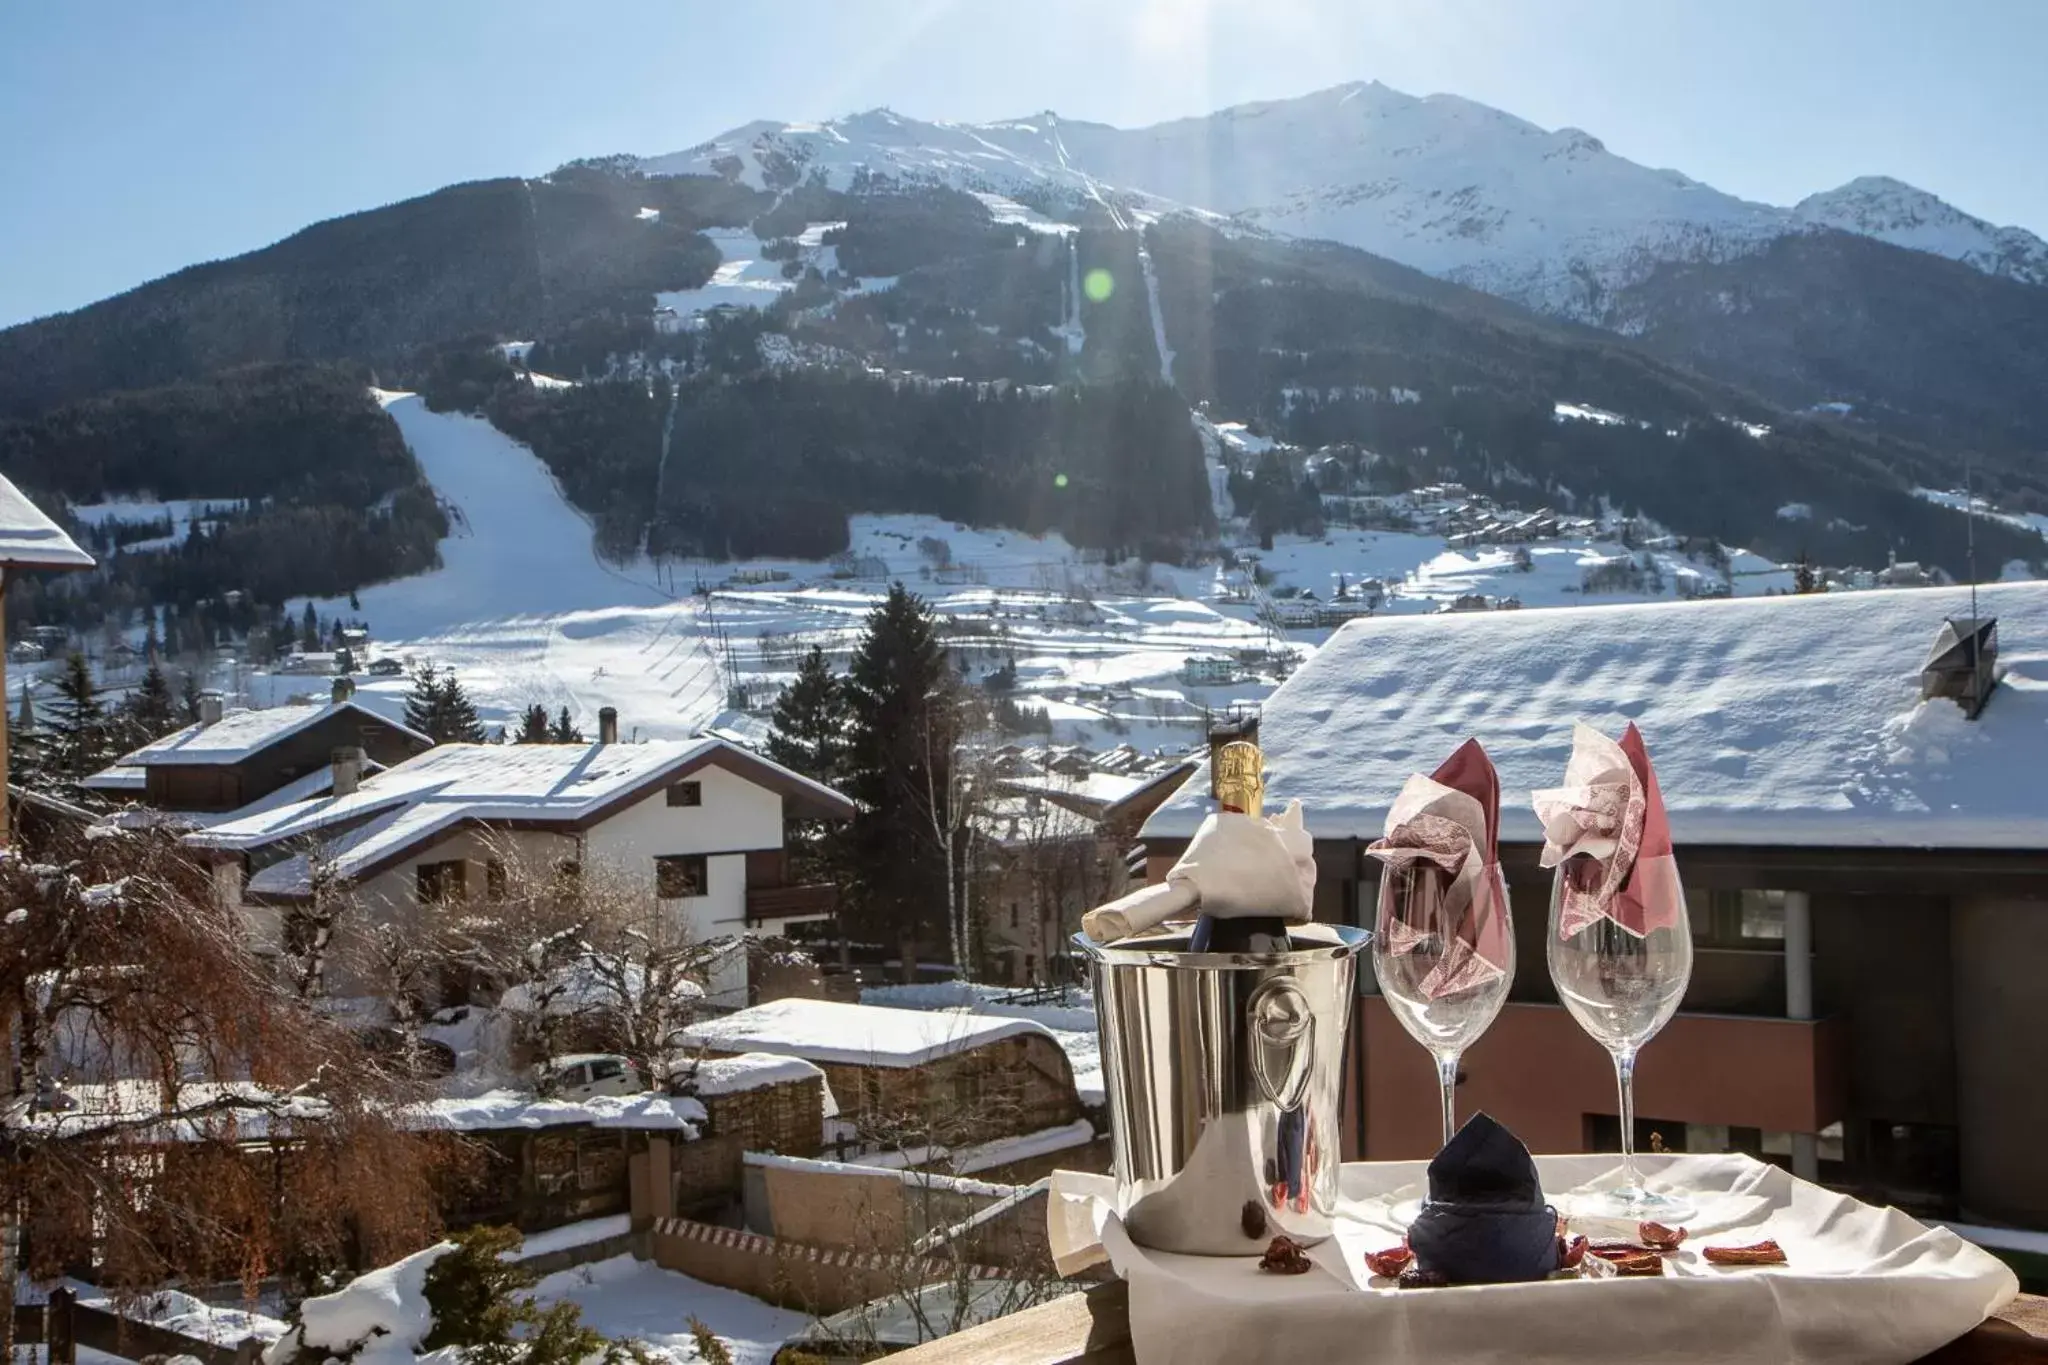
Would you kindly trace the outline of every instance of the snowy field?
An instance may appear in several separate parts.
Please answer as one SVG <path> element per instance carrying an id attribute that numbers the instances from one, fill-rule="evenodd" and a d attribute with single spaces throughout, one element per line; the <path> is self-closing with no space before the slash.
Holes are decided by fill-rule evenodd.
<path id="1" fill-rule="evenodd" d="M 1199 745 L 1205 711 L 1263 699 L 1330 632 L 1269 627 L 1245 570 L 1102 564 L 1057 537 L 965 527 L 923 515 L 854 516 L 849 552 L 830 562 L 782 560 L 605 564 L 593 553 L 590 521 L 568 503 L 541 460 L 479 417 L 431 413 L 414 394 L 378 393 L 451 515 L 440 570 L 362 590 L 360 613 L 340 599 L 316 604 L 322 617 L 364 617 L 374 636 L 370 654 L 454 669 L 489 726 L 512 724 L 529 704 L 568 709 L 588 733 L 602 704 L 618 707 L 625 738 L 684 738 L 711 724 L 758 732 L 762 720 L 732 710 L 736 687 L 759 705 L 792 675 L 802 652 L 816 642 L 844 665 L 868 613 L 896 580 L 923 595 L 941 618 L 948 649 L 972 680 L 1014 661 L 1022 703 L 1046 712 L 1055 742 L 1179 752 Z M 1310 593 L 1323 602 L 1368 577 L 1388 584 L 1384 614 L 1432 613 L 1470 594 L 1532 606 L 1655 600 L 1711 575 L 1676 554 L 1581 538 L 1532 544 L 1524 571 L 1506 546 L 1451 550 L 1440 536 L 1333 527 L 1324 537 L 1278 536 L 1272 550 L 1254 551 L 1267 594 Z M 315 676 L 243 670 L 215 681 L 257 706 L 322 694 L 327 681 Z M 1253 455 L 1271 443 L 1233 422 L 1200 419 L 1220 515 L 1230 515 L 1220 456 L 1226 449 Z M 1580 593 L 1587 569 L 1647 554 L 1662 592 Z M 1738 552 L 1731 583 L 1737 596 L 1790 589 L 1790 572 Z M 397 715 L 409 680 L 358 674 L 362 700 Z M 1194 685 L 1181 676 L 1190 657 L 1236 656 L 1231 681 Z"/>
<path id="2" fill-rule="evenodd" d="M 607 1335 L 637 1342 L 658 1359 L 681 1363 L 699 1361 L 688 1323 L 695 1315 L 725 1342 L 737 1365 L 766 1365 L 785 1341 L 803 1331 L 812 1321 L 807 1314 L 775 1307 L 741 1293 L 708 1284 L 624 1255 L 550 1275 L 537 1286 L 534 1296 L 545 1305 L 568 1300 L 580 1306 L 585 1321 Z"/>

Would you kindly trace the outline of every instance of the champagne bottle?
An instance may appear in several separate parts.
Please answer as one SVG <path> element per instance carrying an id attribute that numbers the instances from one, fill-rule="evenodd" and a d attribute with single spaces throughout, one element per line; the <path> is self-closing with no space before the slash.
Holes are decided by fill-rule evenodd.
<path id="1" fill-rule="evenodd" d="M 1189 942 L 1190 952 L 1278 954 L 1292 947 L 1283 917 L 1243 916 L 1220 917 L 1204 913 L 1199 915 Z M 1241 740 L 1222 745 L 1215 755 L 1215 792 L 1220 810 L 1261 819 L 1263 812 L 1263 755 L 1256 744 Z"/>

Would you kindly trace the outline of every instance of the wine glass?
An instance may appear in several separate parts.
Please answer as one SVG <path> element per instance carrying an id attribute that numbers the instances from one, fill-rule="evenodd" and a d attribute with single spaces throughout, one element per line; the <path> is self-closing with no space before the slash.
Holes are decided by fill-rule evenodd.
<path id="1" fill-rule="evenodd" d="M 1619 1187 L 1574 1201 L 1574 1211 L 1587 1216 L 1675 1224 L 1695 1215 L 1695 1207 L 1684 1200 L 1647 1189 L 1635 1162 L 1633 1076 L 1638 1052 L 1677 1011 L 1692 971 L 1693 947 L 1681 892 L 1675 889 L 1677 920 L 1637 936 L 1608 915 L 1598 915 L 1566 937 L 1559 930 L 1568 885 L 1591 891 L 1603 874 L 1598 861 L 1584 855 L 1568 859 L 1556 868 L 1546 940 L 1549 970 L 1561 1001 L 1577 1023 L 1612 1055 L 1618 1081 L 1623 1179 Z"/>
<path id="2" fill-rule="evenodd" d="M 1481 884 L 1470 897 L 1450 897 L 1453 881 L 1439 866 L 1420 859 L 1382 868 L 1371 960 L 1379 989 L 1402 1028 L 1429 1051 L 1435 1061 L 1439 1078 L 1443 1143 L 1448 1143 L 1457 1130 L 1455 1093 L 1460 1057 L 1493 1023 L 1508 994 L 1514 974 L 1514 948 L 1506 887 L 1497 864 L 1483 870 Z M 1397 1222 L 1411 1222 L 1422 1200 L 1400 1203 L 1390 1213 Z M 1480 953 L 1479 944 L 1488 943 L 1489 957 Z"/>

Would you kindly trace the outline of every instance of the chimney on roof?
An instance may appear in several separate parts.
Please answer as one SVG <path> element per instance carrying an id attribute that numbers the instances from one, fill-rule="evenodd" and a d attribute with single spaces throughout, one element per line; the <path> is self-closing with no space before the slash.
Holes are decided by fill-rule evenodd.
<path id="1" fill-rule="evenodd" d="M 352 698 L 356 689 L 352 677 L 343 674 L 334 680 L 331 691 L 332 702 L 337 705 L 349 702 Z"/>
<path id="2" fill-rule="evenodd" d="M 337 797 L 351 795 L 358 790 L 365 761 L 365 752 L 360 746 L 335 747 L 331 752 L 332 778 L 332 794 Z"/>
<path id="3" fill-rule="evenodd" d="M 616 708 L 610 706 L 600 707 L 598 714 L 599 726 L 598 743 L 608 745 L 618 743 L 618 713 Z"/>
<path id="4" fill-rule="evenodd" d="M 222 719 L 224 708 L 223 696 L 218 691 L 207 691 L 201 693 L 198 699 L 198 721 L 203 726 L 209 726 L 218 722 Z"/>
<path id="5" fill-rule="evenodd" d="M 1970 721 L 1978 718 L 1999 677 L 1996 617 L 1947 618 L 1921 671 L 1922 700 L 1945 696 L 1956 701 Z"/>

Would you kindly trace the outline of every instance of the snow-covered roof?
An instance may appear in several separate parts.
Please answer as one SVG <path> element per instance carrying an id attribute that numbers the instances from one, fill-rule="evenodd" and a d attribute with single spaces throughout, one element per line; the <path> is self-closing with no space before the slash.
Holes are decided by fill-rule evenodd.
<path id="1" fill-rule="evenodd" d="M 80 784 L 86 788 L 101 791 L 121 793 L 138 793 L 146 790 L 147 776 L 141 767 L 120 761 L 89 776 Z"/>
<path id="2" fill-rule="evenodd" d="M 226 712 L 218 722 L 191 724 L 122 757 L 114 767 L 145 767 L 155 765 L 220 765 L 240 763 L 260 751 L 344 711 L 404 733 L 425 745 L 433 741 L 352 700 L 338 703 L 299 703 L 261 709 L 237 709 Z"/>
<path id="3" fill-rule="evenodd" d="M 1616 736 L 1631 719 L 1642 728 L 1679 844 L 2048 849 L 2048 594 L 2048 582 L 1980 587 L 1979 613 L 1998 618 L 2003 679 L 1974 723 L 1950 700 L 1920 701 L 1919 674 L 1945 618 L 1970 614 L 1966 587 L 1369 619 L 1348 623 L 1265 703 L 1261 726 L 1270 807 L 1293 796 L 1305 800 L 1308 828 L 1321 838 L 1378 838 L 1387 807 L 1411 772 L 1428 772 L 1469 735 L 1481 739 L 1501 773 L 1503 838 L 1524 843 L 1541 839 L 1526 793 L 1561 781 L 1576 719 Z M 1145 838 L 1188 836 L 1208 811 L 1207 782 L 1196 776 L 1146 823 Z"/>
<path id="4" fill-rule="evenodd" d="M 1094 839 L 1099 831 L 1099 819 L 1035 795 L 999 794 L 980 803 L 970 818 L 980 836 L 1004 847 L 1027 846 Z"/>
<path id="5" fill-rule="evenodd" d="M 1036 1021 L 959 1012 L 932 1012 L 792 998 L 757 1006 L 693 1025 L 683 1037 L 686 1045 L 738 1052 L 768 1052 L 824 1063 L 913 1067 L 1015 1035 L 1034 1035 L 1052 1039 L 1052 1033 Z"/>
<path id="6" fill-rule="evenodd" d="M 9 480 L 0 474 L 0 567 L 19 567 L 49 569 L 91 568 L 96 562 Z"/>
<path id="7" fill-rule="evenodd" d="M 442 745 L 364 780 L 354 794 L 308 800 L 244 815 L 187 836 L 194 846 L 248 851 L 282 841 L 319 837 L 333 874 L 344 881 L 363 876 L 467 821 L 577 824 L 598 817 L 615 802 L 628 800 L 702 764 L 714 764 L 818 810 L 850 815 L 851 803 L 829 788 L 717 739 L 629 744 L 543 745 Z M 311 886 L 309 861 L 303 852 L 258 871 L 247 885 L 253 895 L 286 897 L 305 894 Z"/>
<path id="8" fill-rule="evenodd" d="M 140 805 L 126 807 L 105 818 L 107 823 L 123 828 L 203 829 L 255 815 L 316 797 L 332 790 L 333 766 L 325 763 L 277 789 L 230 812 L 216 812 L 162 810 Z M 97 790 L 135 794 L 146 790 L 146 773 L 143 768 L 115 766 L 89 778 L 84 785 Z M 362 774 L 366 776 L 384 771 L 384 765 L 365 759 Z"/>
<path id="9" fill-rule="evenodd" d="M 706 1121 L 707 1114 L 699 1100 L 650 1092 L 630 1095 L 590 1097 L 574 1100 L 540 1098 L 526 1091 L 494 1090 L 475 1096 L 438 1098 L 412 1110 L 414 1127 L 467 1131 L 502 1129 L 535 1129 L 580 1123 L 602 1128 L 678 1131 L 693 1139 Z"/>
<path id="10" fill-rule="evenodd" d="M 1101 811 L 1126 799 L 1158 780 L 1159 773 L 1145 776 L 1103 772 L 1091 772 L 1083 776 L 1073 776 L 1059 772 L 1042 772 L 999 777 L 996 781 L 1000 788 L 1012 792 L 1041 794 L 1070 805 L 1091 807 Z"/>
<path id="11" fill-rule="evenodd" d="M 740 1093 L 778 1084 L 816 1080 L 822 1083 L 825 1075 L 816 1065 L 799 1057 L 763 1052 L 752 1052 L 728 1057 L 705 1057 L 697 1063 L 694 1076 L 696 1094 L 713 1096 Z"/>

